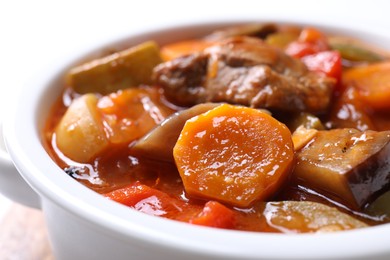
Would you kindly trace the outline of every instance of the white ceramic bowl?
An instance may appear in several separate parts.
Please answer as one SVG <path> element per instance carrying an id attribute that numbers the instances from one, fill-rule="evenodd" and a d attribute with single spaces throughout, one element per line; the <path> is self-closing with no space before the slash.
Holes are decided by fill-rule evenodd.
<path id="1" fill-rule="evenodd" d="M 229 26 L 229 22 L 212 22 L 157 30 L 135 35 L 128 35 L 126 39 L 103 44 L 92 52 L 81 50 L 72 57 L 68 57 L 39 74 L 26 86 L 18 97 L 15 108 L 11 110 L 4 124 L 5 142 L 10 156 L 18 171 L 34 191 L 24 187 L 24 182 L 15 173 L 7 154 L 0 154 L 0 181 L 3 185 L 2 192 L 14 199 L 29 205 L 41 208 L 44 213 L 53 250 L 57 259 L 215 259 L 390 259 L 390 224 L 363 229 L 326 234 L 305 234 L 299 235 L 269 234 L 215 229 L 191 225 L 144 214 L 108 200 L 80 184 L 65 174 L 51 159 L 43 148 L 40 135 L 43 124 L 54 101 L 60 93 L 64 73 L 70 66 L 86 56 L 95 55 L 108 46 L 130 46 L 152 38 L 161 44 L 191 37 L 197 37 L 218 27 Z M 390 35 L 384 35 L 380 33 L 359 31 L 353 28 L 333 28 L 318 24 L 312 24 L 326 31 L 350 35 L 385 48 L 390 48 Z"/>

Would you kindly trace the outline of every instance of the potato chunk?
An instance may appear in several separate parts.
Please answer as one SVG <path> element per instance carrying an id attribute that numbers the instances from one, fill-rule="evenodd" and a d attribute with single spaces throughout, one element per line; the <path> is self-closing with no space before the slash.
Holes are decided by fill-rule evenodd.
<path id="1" fill-rule="evenodd" d="M 122 144 L 131 142 L 143 136 L 153 128 L 174 112 L 175 111 L 165 105 L 162 99 L 162 95 L 158 88 L 142 87 L 138 88 L 131 88 L 115 92 L 101 98 L 100 99 L 97 104 L 98 110 L 102 115 L 102 120 L 110 143 L 117 144 Z"/>
<path id="2" fill-rule="evenodd" d="M 77 92 L 83 94 L 92 92 L 95 93 L 107 94 L 112 92 L 141 84 L 151 84 L 151 76 L 153 68 L 162 61 L 160 56 L 159 49 L 156 43 L 152 41 L 149 41 L 123 51 L 112 54 L 108 56 L 85 63 L 72 69 L 67 76 L 67 83 Z"/>
<path id="3" fill-rule="evenodd" d="M 87 162 L 94 158 L 98 154 L 106 148 L 109 144 L 107 137 L 106 137 L 101 119 L 97 111 L 97 104 L 98 98 L 93 94 L 86 94 L 74 100 L 61 120 L 55 131 L 57 146 L 61 151 L 65 155 L 71 159 L 78 162 Z"/>
<path id="4" fill-rule="evenodd" d="M 364 132 L 354 129 L 336 129 L 327 131 L 318 131 L 314 138 L 303 148 L 297 154 L 297 163 L 294 173 L 295 177 L 305 185 L 320 191 L 332 198 L 337 198 L 342 200 L 349 206 L 353 208 L 361 208 L 377 193 L 389 184 L 390 176 L 390 131 L 378 132 L 368 130 Z"/>

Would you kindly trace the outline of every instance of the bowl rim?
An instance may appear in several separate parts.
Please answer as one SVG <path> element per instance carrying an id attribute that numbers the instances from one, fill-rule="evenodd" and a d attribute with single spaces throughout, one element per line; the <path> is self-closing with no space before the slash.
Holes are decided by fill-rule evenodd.
<path id="1" fill-rule="evenodd" d="M 368 32 L 352 26 L 340 26 L 336 24 L 302 20 L 298 19 L 226 19 L 192 22 L 179 25 L 166 25 L 135 33 L 130 32 L 125 37 L 121 36 L 116 39 L 98 43 L 92 47 L 79 49 L 72 57 L 62 57 L 55 61 L 39 74 L 33 77 L 20 92 L 3 123 L 6 147 L 16 167 L 24 178 L 43 199 L 52 202 L 82 219 L 87 220 L 92 227 L 97 228 L 109 235 L 119 237 L 130 242 L 134 239 L 165 249 L 206 256 L 247 259 L 263 258 L 287 258 L 291 257 L 304 259 L 323 258 L 361 257 L 382 254 L 390 255 L 390 249 L 387 242 L 390 237 L 390 223 L 374 227 L 328 234 L 301 234 L 297 235 L 273 234 L 215 229 L 191 225 L 175 221 L 147 215 L 106 199 L 64 174 L 56 174 L 62 171 L 51 159 L 42 145 L 40 130 L 43 124 L 43 111 L 47 112 L 48 106 L 42 106 L 41 102 L 49 99 L 59 91 L 52 86 L 61 80 L 64 72 L 79 60 L 94 54 L 109 46 L 116 46 L 130 42 L 136 43 L 152 35 L 198 28 L 214 28 L 237 23 L 274 21 L 278 23 L 293 23 L 301 25 L 310 25 L 328 30 L 356 35 L 363 35 L 385 40 L 389 45 L 390 37 L 380 30 Z M 280 250 L 281 244 L 285 250 Z"/>

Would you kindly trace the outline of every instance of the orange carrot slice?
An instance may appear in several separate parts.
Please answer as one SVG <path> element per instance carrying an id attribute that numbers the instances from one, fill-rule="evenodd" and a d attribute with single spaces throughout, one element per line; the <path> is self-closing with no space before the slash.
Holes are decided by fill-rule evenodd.
<path id="1" fill-rule="evenodd" d="M 263 200 L 273 195 L 289 175 L 294 156 L 294 150 L 290 132 L 286 126 L 264 112 L 250 108 L 224 104 L 187 121 L 175 146 L 173 154 L 186 191 L 190 195 L 214 200 L 236 206 L 245 207 L 257 200 Z"/>
<path id="2" fill-rule="evenodd" d="M 353 68 L 345 72 L 343 79 L 345 85 L 352 85 L 357 88 L 361 96 L 362 101 L 370 106 L 375 109 L 383 109 L 390 108 L 390 62 L 385 62 L 372 64 L 362 67 Z"/>

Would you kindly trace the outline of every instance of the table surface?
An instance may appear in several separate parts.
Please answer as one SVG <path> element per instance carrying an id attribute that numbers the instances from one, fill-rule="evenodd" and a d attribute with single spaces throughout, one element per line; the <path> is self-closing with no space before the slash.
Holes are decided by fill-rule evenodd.
<path id="1" fill-rule="evenodd" d="M 1 259 L 30 260 L 50 260 L 54 259 L 48 240 L 47 231 L 45 226 L 42 212 L 38 210 L 25 207 L 15 203 L 10 206 L 0 223 L 0 253 Z"/>
<path id="2" fill-rule="evenodd" d="M 106 1 L 87 1 L 70 0 L 64 1 L 38 0 L 32 1 L 26 0 L 0 1 L 0 30 L 1 34 L 0 49 L 0 90 L 5 94 L 0 94 L 0 120 L 7 116 L 6 111 L 10 103 L 14 102 L 16 93 L 24 86 L 28 87 L 28 79 L 50 64 L 54 60 L 83 46 L 87 46 L 102 39 L 148 28 L 158 24 L 175 24 L 189 21 L 200 18 L 209 19 L 228 17 L 259 18 L 282 14 L 286 17 L 303 17 L 310 20 L 337 21 L 341 24 L 356 23 L 361 27 L 380 26 L 384 28 L 390 28 L 390 19 L 388 19 L 388 10 L 390 10 L 390 1 L 384 0 L 362 0 L 348 1 L 330 0 L 321 2 L 308 0 L 239 1 L 224 1 L 222 7 L 219 1 L 200 0 L 188 2 L 175 0 L 157 1 L 144 0 L 135 2 L 114 0 Z M 0 195 L 0 255 L 5 259 L 53 259 L 51 254 L 43 218 L 40 211 L 27 208 L 13 203 Z"/>

